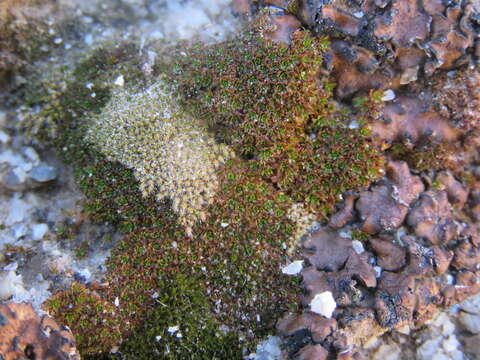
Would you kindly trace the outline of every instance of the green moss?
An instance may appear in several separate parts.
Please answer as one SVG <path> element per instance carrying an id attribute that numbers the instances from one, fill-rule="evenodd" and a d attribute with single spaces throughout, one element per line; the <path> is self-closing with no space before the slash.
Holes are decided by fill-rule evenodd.
<path id="1" fill-rule="evenodd" d="M 392 145 L 388 152 L 393 159 L 401 159 L 407 162 L 410 168 L 420 171 L 440 170 L 445 168 L 455 170 L 457 165 L 451 162 L 451 154 L 455 152 L 455 145 L 447 142 L 441 142 L 425 141 L 412 147 L 397 143 Z"/>
<path id="2" fill-rule="evenodd" d="M 194 360 L 227 359 L 243 359 L 238 337 L 228 331 L 220 329 L 219 323 L 212 320 L 208 315 L 210 311 L 210 305 L 205 297 L 204 290 L 195 279 L 178 273 L 171 279 L 160 281 L 158 285 L 161 290 L 156 301 L 159 305 L 145 317 L 150 320 L 138 329 L 122 346 L 121 352 L 125 354 L 127 359 L 149 359 L 161 357 L 163 359 L 190 359 Z M 178 331 L 173 333 L 168 331 L 170 327 L 178 327 Z"/>
<path id="3" fill-rule="evenodd" d="M 116 315 L 117 311 L 113 305 L 102 299 L 96 294 L 79 283 L 74 283 L 69 290 L 59 293 L 48 300 L 43 306 L 60 322 L 70 327 L 75 335 L 79 349 L 83 353 L 95 353 L 99 348 L 111 348 L 120 340 L 118 329 L 122 326 L 121 319 Z M 99 336 L 98 330 L 103 329 L 110 329 L 108 336 Z"/>
<path id="4" fill-rule="evenodd" d="M 376 147 L 371 144 L 368 128 L 351 129 L 347 126 L 350 119 L 361 118 L 368 109 L 359 109 L 358 115 L 338 108 L 333 99 L 333 85 L 329 79 L 319 77 L 317 70 L 322 61 L 322 56 L 328 44 L 325 39 L 312 38 L 307 33 L 297 34 L 291 45 L 277 44 L 262 40 L 254 35 L 247 35 L 243 38 L 207 47 L 195 47 L 185 56 L 180 56 L 171 75 L 172 83 L 178 86 L 178 93 L 184 104 L 194 115 L 206 118 L 219 139 L 231 145 L 246 159 L 257 162 L 261 170 L 258 174 L 265 181 L 272 183 L 295 201 L 304 203 L 319 216 L 325 216 L 332 210 L 337 196 L 347 190 L 366 185 L 378 177 L 382 162 Z"/>
<path id="5" fill-rule="evenodd" d="M 61 321 L 72 327 L 83 356 L 95 356 L 109 352 L 112 346 L 123 341 L 121 351 L 126 358 L 147 359 L 160 355 L 170 359 L 220 359 L 241 357 L 241 347 L 253 348 L 257 339 L 272 331 L 276 318 L 284 311 L 296 309 L 299 278 L 281 275 L 281 267 L 289 261 L 286 251 L 298 235 L 298 227 L 290 212 L 300 202 L 321 216 L 332 210 L 338 195 L 346 190 L 367 184 L 378 175 L 381 160 L 364 129 L 357 130 L 346 127 L 348 119 L 365 115 L 336 108 L 332 96 L 333 84 L 327 79 L 318 80 L 316 72 L 326 46 L 325 39 L 316 40 L 302 34 L 290 47 L 274 44 L 252 37 L 207 47 L 199 46 L 193 48 L 190 55 L 178 62 L 169 76 L 186 111 L 207 120 L 217 139 L 233 146 L 242 157 L 228 161 L 218 172 L 219 186 L 213 203 L 207 207 L 205 220 L 193 227 L 193 237 L 187 237 L 169 201 L 158 201 L 151 197 L 143 197 L 131 170 L 116 162 L 109 161 L 85 141 L 86 117 L 99 112 L 111 98 L 112 81 L 119 72 L 124 74 L 137 63 L 134 46 L 125 52 L 120 46 L 93 53 L 74 70 L 65 75 L 65 83 L 47 96 L 32 96 L 32 104 L 44 105 L 27 125 L 31 132 L 53 144 L 75 168 L 75 178 L 86 196 L 85 213 L 97 222 L 114 224 L 125 235 L 112 252 L 107 265 L 106 286 L 96 286 L 95 293 L 77 284 L 54 297 L 47 305 Z M 168 335 L 168 327 L 179 325 L 183 338 Z M 221 325 L 227 326 L 230 331 L 220 332 Z M 139 74 L 132 70 L 131 82 Z M 239 335 L 245 338 L 245 344 L 238 342 Z M 113 305 L 118 297 L 119 307 Z"/>

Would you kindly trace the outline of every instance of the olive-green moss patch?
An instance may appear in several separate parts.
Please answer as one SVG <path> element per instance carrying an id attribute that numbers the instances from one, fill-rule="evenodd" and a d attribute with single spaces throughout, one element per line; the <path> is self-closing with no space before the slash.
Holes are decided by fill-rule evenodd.
<path id="1" fill-rule="evenodd" d="M 210 305 L 203 293 L 203 289 L 194 278 L 178 274 L 170 280 L 163 280 L 159 287 L 166 290 L 159 293 L 155 300 L 157 307 L 146 316 L 147 321 L 124 343 L 121 349 L 122 354 L 126 354 L 126 359 L 153 359 L 157 358 L 166 359 L 205 360 L 221 360 L 225 359 L 238 360 L 242 359 L 242 353 L 238 337 L 226 328 L 220 328 L 217 322 L 211 320 L 208 315 L 210 311 Z"/>

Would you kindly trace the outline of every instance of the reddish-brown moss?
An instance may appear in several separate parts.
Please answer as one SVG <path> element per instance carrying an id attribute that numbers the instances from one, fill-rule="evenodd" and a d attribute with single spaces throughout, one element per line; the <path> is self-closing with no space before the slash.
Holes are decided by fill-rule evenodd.
<path id="1" fill-rule="evenodd" d="M 352 114 L 336 105 L 332 92 L 334 85 L 318 71 L 323 60 L 322 55 L 329 43 L 325 38 L 315 39 L 305 33 L 296 33 L 292 42 L 289 46 L 263 40 L 253 35 L 247 35 L 243 39 L 206 47 L 194 47 L 186 57 L 180 56 L 172 76 L 184 105 L 197 116 L 206 118 L 220 139 L 230 144 L 245 158 L 258 163 L 259 167 L 258 175 L 265 181 L 271 183 L 296 201 L 305 203 L 320 216 L 326 215 L 333 207 L 337 196 L 346 190 L 366 185 L 378 176 L 381 160 L 375 147 L 370 144 L 368 134 L 362 126 L 355 129 L 347 127 L 352 119 L 362 123 L 362 114 Z"/>

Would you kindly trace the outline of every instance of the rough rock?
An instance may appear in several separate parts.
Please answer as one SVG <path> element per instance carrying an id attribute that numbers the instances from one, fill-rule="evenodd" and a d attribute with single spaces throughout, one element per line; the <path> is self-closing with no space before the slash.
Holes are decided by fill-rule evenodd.
<path id="1" fill-rule="evenodd" d="M 453 176 L 451 172 L 447 171 L 443 171 L 437 175 L 436 180 L 443 188 L 447 193 L 449 202 L 453 205 L 461 207 L 465 204 L 468 198 L 469 193 L 467 188 Z"/>
<path id="2" fill-rule="evenodd" d="M 379 185 L 371 187 L 369 191 L 363 192 L 356 204 L 356 208 L 364 221 L 362 230 L 370 234 L 374 234 L 383 230 L 393 230 L 399 227 L 407 216 L 409 204 L 423 191 L 423 184 L 419 178 L 411 174 L 406 163 L 400 162 L 390 161 L 387 166 L 387 176 L 383 183 Z"/>
<path id="3" fill-rule="evenodd" d="M 390 271 L 396 271 L 400 269 L 405 265 L 406 261 L 406 250 L 398 245 L 393 243 L 390 239 L 381 239 L 373 238 L 368 241 L 377 257 L 377 264 L 383 269 Z"/>
<path id="4" fill-rule="evenodd" d="M 318 345 L 309 345 L 302 348 L 298 353 L 295 358 L 299 360 L 326 360 L 328 355 L 328 351 L 324 349 L 321 345 L 317 344 Z"/>
<path id="5" fill-rule="evenodd" d="M 61 327 L 52 319 L 47 316 L 39 317 L 33 310 L 32 305 L 10 303 L 12 304 L 0 306 L 0 355 L 4 360 L 24 359 L 22 358 L 53 360 L 80 359 L 73 336 L 69 329 L 65 327 Z"/>
<path id="6" fill-rule="evenodd" d="M 446 244 L 458 234 L 459 229 L 453 218 L 450 204 L 448 201 L 448 196 L 445 191 L 437 190 L 430 190 L 421 194 L 419 200 L 415 205 L 413 209 L 408 216 L 407 223 L 414 228 L 417 235 L 426 239 L 432 244 Z"/>
<path id="7" fill-rule="evenodd" d="M 340 229 L 353 219 L 354 213 L 353 215 L 354 210 L 355 194 L 346 194 L 345 199 L 341 206 L 343 207 L 336 213 L 330 217 L 328 225 L 333 229 Z"/>
<path id="8" fill-rule="evenodd" d="M 375 308 L 377 319 L 382 327 L 390 328 L 394 326 L 400 326 L 411 321 L 415 305 L 414 284 L 416 279 L 411 275 L 406 275 L 389 272 L 383 272 L 379 284 L 375 297 Z"/>
<path id="9" fill-rule="evenodd" d="M 480 315 L 467 313 L 462 311 L 460 314 L 459 319 L 460 323 L 464 326 L 464 328 L 473 334 L 480 334 Z"/>
<path id="10" fill-rule="evenodd" d="M 377 120 L 372 123 L 372 134 L 388 144 L 396 142 L 403 143 L 409 145 L 414 144 L 421 139 L 430 138 L 437 140 L 455 141 L 459 137 L 459 132 L 449 124 L 448 119 L 441 116 L 430 107 L 430 106 L 420 99 L 406 96 L 399 96 L 395 101 L 385 106 L 382 112 L 382 116 Z"/>

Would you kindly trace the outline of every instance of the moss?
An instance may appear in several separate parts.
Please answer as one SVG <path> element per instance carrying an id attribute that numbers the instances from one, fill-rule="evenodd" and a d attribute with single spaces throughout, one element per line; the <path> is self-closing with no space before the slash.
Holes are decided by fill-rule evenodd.
<path id="1" fill-rule="evenodd" d="M 378 171 L 382 164 L 378 151 L 371 144 L 367 128 L 351 129 L 346 125 L 353 118 L 362 118 L 362 113 L 357 114 L 346 112 L 337 106 L 333 98 L 333 85 L 329 79 L 320 77 L 317 71 L 329 42 L 325 39 L 315 39 L 306 33 L 299 33 L 290 46 L 268 42 L 252 35 L 236 40 L 207 47 L 193 47 L 187 56 L 180 56 L 171 75 L 172 83 L 178 86 L 178 94 L 183 101 L 183 105 L 196 115 L 207 119 L 220 140 L 230 144 L 243 157 L 257 162 L 262 169 L 258 174 L 265 181 L 272 183 L 295 201 L 304 203 L 319 216 L 325 216 L 333 209 L 336 197 L 346 190 L 367 185 L 380 175 Z"/>
<path id="2" fill-rule="evenodd" d="M 178 273 L 170 279 L 164 280 L 159 285 L 160 289 L 166 289 L 154 300 L 159 304 L 152 312 L 147 315 L 148 321 L 123 344 L 121 351 L 129 359 L 151 359 L 159 356 L 163 359 L 220 359 L 243 359 L 238 337 L 225 329 L 220 329 L 219 324 L 208 317 L 210 305 L 204 295 L 202 288 L 195 279 Z M 178 327 L 178 331 L 169 333 L 169 328 Z"/>
<path id="3" fill-rule="evenodd" d="M 253 163 L 231 160 L 224 169 L 221 180 L 221 189 L 217 195 L 217 201 L 209 210 L 209 216 L 206 223 L 198 226 L 199 238 L 204 245 L 200 258 L 205 265 L 206 273 L 210 275 L 208 288 L 215 303 L 219 303 L 221 321 L 239 330 L 244 329 L 253 330 L 258 337 L 274 324 L 274 316 L 287 310 L 297 301 L 295 283 L 291 278 L 280 274 L 280 269 L 288 260 L 286 250 L 295 233 L 296 225 L 287 218 L 287 213 L 292 204 L 291 200 L 271 185 L 258 178 L 258 167 Z"/>
<path id="4" fill-rule="evenodd" d="M 23 68 L 29 63 L 32 63 L 46 53 L 40 49 L 50 40 L 46 19 L 48 12 L 54 8 L 54 2 L 47 0 L 7 0 L 0 3 L 0 42 L 2 45 L 2 50 L 0 54 L 0 86 L 5 85 L 3 83 L 6 77 L 16 71 Z"/>
<path id="5" fill-rule="evenodd" d="M 289 48 L 250 37 L 210 47 L 196 47 L 188 57 L 177 64 L 169 76 L 185 111 L 198 118 L 206 119 L 217 139 L 233 146 L 242 157 L 228 160 L 217 168 L 218 188 L 213 202 L 205 210 L 205 218 L 194 226 L 191 237 L 186 236 L 170 201 L 143 195 L 133 172 L 118 162 L 112 162 L 85 141 L 88 118 L 101 112 L 112 98 L 111 80 L 120 72 L 138 65 L 134 46 L 124 52 L 117 46 L 90 54 L 74 71 L 65 71 L 65 82 L 58 87 L 46 86 L 51 90 L 47 96 L 32 96 L 31 105 L 43 105 L 39 113 L 25 123 L 31 132 L 53 144 L 75 168 L 75 178 L 86 196 L 85 211 L 95 222 L 115 224 L 124 235 L 108 260 L 105 286 L 93 285 L 95 291 L 77 285 L 57 295 L 47 305 L 59 319 L 73 328 L 83 357 L 107 354 L 114 345 L 123 342 L 120 348 L 126 358 L 148 359 L 157 356 L 165 356 L 170 359 L 240 358 L 242 346 L 252 349 L 256 340 L 272 331 L 277 316 L 286 310 L 295 311 L 299 278 L 281 275 L 281 267 L 289 261 L 288 250 L 300 232 L 292 212 L 307 217 L 310 209 L 324 216 L 333 208 L 336 198 L 342 191 L 367 184 L 376 177 L 381 161 L 366 133 L 346 127 L 348 118 L 362 116 L 337 108 L 332 97 L 333 84 L 322 78 L 319 84 L 316 71 L 327 43 L 302 34 Z M 180 325 L 183 338 L 168 335 L 168 327 Z M 82 314 L 85 304 L 90 320 Z M 56 128 L 57 137 L 46 130 Z M 228 326 L 228 331 L 220 331 L 221 326 Z M 239 343 L 239 335 L 245 339 L 245 343 Z M 119 307 L 113 305 L 118 297 Z M 141 84 L 135 83 L 134 92 Z"/>
<path id="6" fill-rule="evenodd" d="M 79 349 L 83 353 L 88 353 L 97 351 L 98 347 L 107 348 L 112 348 L 120 339 L 118 330 L 122 325 L 121 320 L 116 314 L 116 310 L 113 304 L 107 302 L 81 284 L 75 283 L 66 291 L 62 292 L 55 295 L 46 302 L 44 306 L 57 320 L 71 328 L 75 334 Z M 110 329 L 108 336 L 98 336 L 97 330 Z"/>
<path id="7" fill-rule="evenodd" d="M 410 147 L 400 143 L 393 144 L 387 153 L 394 159 L 400 159 L 406 161 L 410 168 L 420 171 L 426 171 L 446 169 L 456 169 L 456 164 L 452 163 L 451 156 L 455 149 L 455 145 L 447 142 L 435 142 L 427 140 L 412 147 Z"/>

